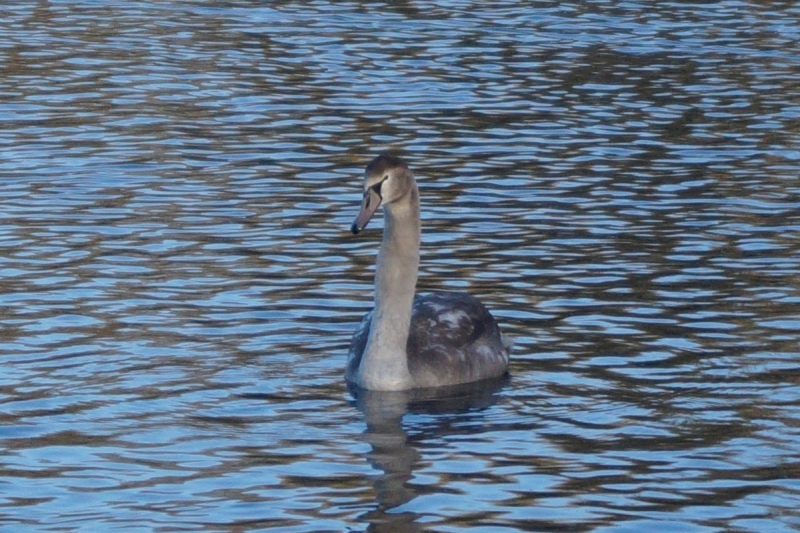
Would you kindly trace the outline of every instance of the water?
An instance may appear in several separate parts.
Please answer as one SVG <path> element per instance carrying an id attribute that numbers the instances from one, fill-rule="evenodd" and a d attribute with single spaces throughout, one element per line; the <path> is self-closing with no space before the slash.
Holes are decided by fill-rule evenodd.
<path id="1" fill-rule="evenodd" d="M 41 0 L 5 8 L 0 29 L 0 401 L 0 527 L 5 531 L 413 531 L 776 532 L 800 530 L 800 83 L 800 10 L 791 2 L 408 2 L 93 2 Z M 426 394 L 352 395 L 341 378 L 350 335 L 369 306 L 380 220 L 356 238 L 346 232 L 357 211 L 362 169 L 373 155 L 388 148 L 406 155 L 422 184 L 424 228 L 420 289 L 464 289 L 481 297 L 515 340 L 510 381 Z"/>

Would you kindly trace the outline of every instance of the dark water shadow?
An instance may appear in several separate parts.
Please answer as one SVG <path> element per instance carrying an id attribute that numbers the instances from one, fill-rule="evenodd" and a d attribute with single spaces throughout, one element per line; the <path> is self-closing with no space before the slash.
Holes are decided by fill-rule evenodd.
<path id="1" fill-rule="evenodd" d="M 416 467 L 420 464 L 421 455 L 403 426 L 403 417 L 408 414 L 443 415 L 441 423 L 435 425 L 434 431 L 446 434 L 450 423 L 449 416 L 486 409 L 498 401 L 500 391 L 511 381 L 509 376 L 456 386 L 393 392 L 368 391 L 351 385 L 349 389 L 354 399 L 353 403 L 364 415 L 367 426 L 362 439 L 372 447 L 367 456 L 368 463 L 382 473 L 374 478 L 373 484 L 378 507 L 361 517 L 370 524 L 369 531 L 420 531 L 424 528 L 417 522 L 419 515 L 413 512 L 391 512 L 396 508 L 411 501 L 425 491 L 425 487 L 409 483 Z"/>

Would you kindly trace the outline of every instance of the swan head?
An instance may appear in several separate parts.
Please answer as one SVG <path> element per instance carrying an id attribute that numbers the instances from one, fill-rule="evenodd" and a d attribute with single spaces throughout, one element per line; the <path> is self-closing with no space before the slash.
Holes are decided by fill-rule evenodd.
<path id="1" fill-rule="evenodd" d="M 390 204 L 404 197 L 414 189 L 414 178 L 406 163 L 399 157 L 383 154 L 371 160 L 365 171 L 364 194 L 360 211 L 352 225 L 351 230 L 353 234 L 357 234 L 364 229 L 369 221 L 380 206 Z"/>

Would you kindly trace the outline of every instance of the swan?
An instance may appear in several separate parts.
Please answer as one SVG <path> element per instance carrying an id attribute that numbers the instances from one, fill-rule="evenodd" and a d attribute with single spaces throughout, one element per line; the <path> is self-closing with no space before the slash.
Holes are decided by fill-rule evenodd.
<path id="1" fill-rule="evenodd" d="M 461 384 L 504 375 L 507 371 L 509 350 L 492 315 L 478 299 L 463 292 L 437 292 L 415 295 L 420 247 L 420 214 L 419 191 L 414 177 L 407 164 L 399 157 L 383 154 L 372 160 L 366 168 L 361 208 L 350 229 L 354 235 L 361 232 L 379 207 L 383 206 L 385 223 L 375 276 L 374 308 L 365 315 L 352 338 L 345 373 L 346 380 L 363 389 L 379 391 L 394 391 Z"/>

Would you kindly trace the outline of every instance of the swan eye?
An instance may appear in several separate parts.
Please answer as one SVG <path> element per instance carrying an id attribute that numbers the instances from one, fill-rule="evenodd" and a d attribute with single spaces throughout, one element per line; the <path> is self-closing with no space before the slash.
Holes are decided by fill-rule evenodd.
<path id="1" fill-rule="evenodd" d="M 371 187 L 371 188 L 378 196 L 382 198 L 381 192 L 381 188 L 383 184 L 389 177 L 387 174 L 381 181 Z"/>

